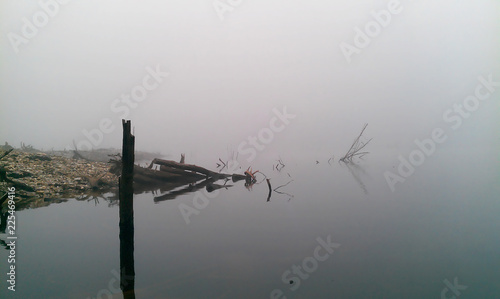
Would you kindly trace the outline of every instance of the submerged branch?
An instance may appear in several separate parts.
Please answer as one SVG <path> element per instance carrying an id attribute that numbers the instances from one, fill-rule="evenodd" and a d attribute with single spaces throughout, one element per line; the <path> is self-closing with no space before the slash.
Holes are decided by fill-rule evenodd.
<path id="1" fill-rule="evenodd" d="M 273 165 L 273 169 L 275 168 L 279 173 L 285 166 L 285 165 L 281 159 L 281 158 L 276 161 L 279 162 L 275 165 Z"/>
<path id="2" fill-rule="evenodd" d="M 361 142 L 360 140 L 368 124 L 364 124 L 363 128 L 357 138 L 356 138 L 347 152 L 339 161 L 341 161 L 345 163 L 352 163 L 354 157 L 358 157 L 361 158 L 365 155 L 369 153 L 370 152 L 361 152 L 361 150 L 367 146 L 372 139 L 370 139 L 366 142 Z"/>
<path id="3" fill-rule="evenodd" d="M 278 193 L 284 194 L 282 192 L 276 191 L 279 189 L 286 186 L 292 182 L 294 181 L 292 180 L 289 181 L 289 182 L 283 185 L 279 186 L 272 191 L 274 191 Z"/>
<path id="4" fill-rule="evenodd" d="M 272 192 L 272 188 L 270 183 L 270 179 L 266 179 L 268 187 L 269 187 L 269 191 L 267 199 L 267 202 L 269 202 L 271 197 Z"/>

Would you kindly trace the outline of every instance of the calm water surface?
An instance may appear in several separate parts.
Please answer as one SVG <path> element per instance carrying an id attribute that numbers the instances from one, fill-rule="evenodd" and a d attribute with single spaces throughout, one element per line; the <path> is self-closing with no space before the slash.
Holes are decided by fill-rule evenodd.
<path id="1" fill-rule="evenodd" d="M 372 154 L 353 167 L 306 158 L 284 158 L 285 168 L 280 172 L 271 169 L 272 160 L 254 166 L 269 177 L 274 188 L 294 180 L 278 190 L 286 194 L 273 193 L 267 202 L 268 188 L 265 181 L 247 191 L 243 182 L 229 183 L 235 186 L 215 192 L 186 193 L 171 200 L 155 201 L 152 192 L 135 195 L 135 294 L 137 298 L 270 298 L 273 291 L 289 298 L 451 298 L 456 295 L 462 298 L 500 298 L 500 238 L 499 163 L 495 150 L 459 151 L 438 151 L 430 157 L 403 183 L 397 183 L 395 192 L 391 192 L 382 173 L 389 170 L 397 172 L 399 153 Z M 71 199 L 63 203 L 18 212 L 17 282 L 15 295 L 7 290 L 6 273 L 8 251 L 0 247 L 0 263 L 3 275 L 0 284 L 0 298 L 112 298 L 123 298 L 119 286 L 120 253 L 118 206 L 100 198 L 99 202 Z M 208 204 L 189 216 L 189 225 L 178 207 L 195 207 L 193 199 L 200 200 L 201 196 L 208 198 Z M 318 240 L 335 243 L 334 252 L 327 252 Z M 451 291 L 456 279 L 459 288 Z M 198 162 L 204 167 L 214 164 Z"/>

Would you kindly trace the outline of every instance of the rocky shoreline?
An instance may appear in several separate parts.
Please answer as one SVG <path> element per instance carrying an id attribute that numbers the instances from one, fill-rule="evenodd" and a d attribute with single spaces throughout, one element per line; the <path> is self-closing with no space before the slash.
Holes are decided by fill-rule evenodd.
<path id="1" fill-rule="evenodd" d="M 8 186 L 16 186 L 16 195 L 19 199 L 38 200 L 45 200 L 74 197 L 82 195 L 94 190 L 99 190 L 103 192 L 118 187 L 118 180 L 117 176 L 109 172 L 110 164 L 103 162 L 97 162 L 80 159 L 76 159 L 39 152 L 27 152 L 15 149 L 0 160 L 0 196 L 6 192 Z M 0 157 L 6 152 L 0 149 Z"/>

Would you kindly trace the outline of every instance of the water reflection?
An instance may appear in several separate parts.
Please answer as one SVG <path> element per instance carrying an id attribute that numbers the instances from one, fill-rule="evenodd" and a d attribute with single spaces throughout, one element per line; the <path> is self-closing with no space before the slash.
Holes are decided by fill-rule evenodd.
<path id="1" fill-rule="evenodd" d="M 0 212 L 0 234 L 5 234 L 7 224 L 7 220 L 8 214 L 7 212 L 3 213 L 4 212 Z M 6 249 L 7 250 L 11 249 L 7 246 L 7 245 L 5 241 L 0 239 L 0 245 Z"/>
<path id="2" fill-rule="evenodd" d="M 128 227 L 120 225 L 120 270 L 120 287 L 123 293 L 123 297 L 126 299 L 135 299 L 135 274 L 134 251 L 134 228 L 132 223 L 132 227 Z"/>
<path id="3" fill-rule="evenodd" d="M 211 178 L 195 183 L 191 183 L 187 184 L 179 186 L 181 187 L 176 187 L 170 186 L 170 188 L 163 187 L 159 189 L 162 192 L 168 192 L 162 195 L 154 197 L 154 202 L 158 202 L 162 201 L 175 199 L 177 197 L 188 193 L 195 192 L 204 188 L 209 192 L 212 192 L 219 189 L 224 188 L 226 189 L 234 185 L 227 185 L 228 180 L 223 180 L 225 181 L 223 185 L 215 184 L 216 180 Z M 156 187 L 153 191 L 159 190 Z"/>
<path id="4" fill-rule="evenodd" d="M 275 188 L 273 191 L 276 193 L 288 196 L 290 198 L 287 200 L 290 200 L 295 196 L 284 191 L 282 191 L 280 189 L 287 186 L 294 181 L 292 180 L 290 180 L 290 181 L 286 183 Z M 268 202 L 270 198 L 271 197 L 268 197 Z M 278 191 L 279 189 L 280 191 Z"/>
<path id="5" fill-rule="evenodd" d="M 2 240 L 0 240 L 0 245 L 6 249 L 6 250 L 10 250 L 10 248 L 8 247 L 6 242 Z"/>
<path id="6" fill-rule="evenodd" d="M 358 164 L 352 163 L 343 163 L 347 168 L 358 185 L 363 191 L 365 194 L 369 194 L 368 193 L 366 186 L 360 177 L 360 173 L 366 174 L 365 170 L 360 166 Z"/>
<path id="7" fill-rule="evenodd" d="M 163 183 L 160 185 L 150 184 L 152 185 L 140 185 L 137 192 L 134 188 L 134 194 L 139 194 L 151 192 L 154 195 L 159 192 L 164 194 L 154 197 L 153 199 L 155 203 L 163 201 L 172 200 L 182 195 L 195 192 L 204 189 L 210 193 L 222 189 L 227 190 L 236 185 L 228 183 L 231 182 L 235 183 L 244 180 L 244 187 L 250 192 L 255 185 L 258 185 L 266 181 L 268 185 L 269 191 L 266 201 L 270 201 L 273 192 L 274 193 L 285 195 L 290 199 L 294 197 L 294 195 L 288 193 L 282 189 L 294 181 L 292 180 L 273 189 L 269 179 L 265 178 L 258 183 L 255 177 L 233 176 L 232 179 L 227 178 L 223 179 L 219 179 L 209 178 L 201 181 L 186 183 L 187 182 L 169 183 Z"/>
<path id="8" fill-rule="evenodd" d="M 451 281 L 457 276 L 461 285 L 492 290 L 495 271 L 494 254 L 499 248 L 494 229 L 497 225 L 499 205 L 496 199 L 495 168 L 488 168 L 488 163 L 455 164 L 469 157 L 457 155 L 425 165 L 395 194 L 391 193 L 384 179 L 376 176 L 392 166 L 380 159 L 357 165 L 346 164 L 330 166 L 325 159 L 317 166 L 312 158 L 297 166 L 291 161 L 281 172 L 258 166 L 268 174 L 271 191 L 264 176 L 257 175 L 257 182 L 249 193 L 244 185 L 246 180 L 203 180 L 173 188 L 167 183 L 154 186 L 140 195 L 134 195 L 134 227 L 128 233 L 118 226 L 117 206 L 107 207 L 115 194 L 94 194 L 44 209 L 25 209 L 19 213 L 22 244 L 19 248 L 23 287 L 15 294 L 23 298 L 100 298 L 106 298 L 106 293 L 125 298 L 159 298 L 166 294 L 173 298 L 238 298 L 244 293 L 249 298 L 267 298 L 273 289 L 284 289 L 286 297 L 323 298 L 320 294 L 329 294 L 331 298 L 366 298 L 373 294 L 386 298 L 404 298 L 409 292 L 420 298 L 437 297 L 445 286 L 444 279 Z M 315 247 L 315 238 L 330 234 L 344 248 L 317 269 L 294 293 L 290 292 L 291 285 L 281 281 L 283 272 L 304 260 Z M 207 196 L 207 186 L 218 199 L 209 201 L 210 206 L 186 224 L 178 206 L 195 198 L 195 192 L 200 190 Z M 8 251 L 0 248 L 0 265 L 6 265 Z M 154 197 L 177 200 L 154 201 Z M 4 286 L 0 298 L 7 298 Z M 370 193 L 368 197 L 359 191 Z M 477 281 L 469 280 L 474 275 Z M 390 271 L 379 271 L 389 267 Z M 38 229 L 41 222 L 44 229 Z"/>
<path id="9" fill-rule="evenodd" d="M 76 197 L 77 200 L 84 200 L 88 202 L 90 201 L 94 201 L 94 205 L 96 206 L 100 204 L 99 199 L 102 199 L 103 201 L 108 203 L 108 207 L 111 207 L 116 206 L 119 204 L 119 200 L 118 193 L 114 192 L 108 193 L 103 193 L 99 191 L 94 190 L 90 192 Z"/>
<path id="10" fill-rule="evenodd" d="M 6 229 L 8 213 L 6 211 L 4 214 L 3 210 L 0 214 L 0 233 L 4 234 Z"/>

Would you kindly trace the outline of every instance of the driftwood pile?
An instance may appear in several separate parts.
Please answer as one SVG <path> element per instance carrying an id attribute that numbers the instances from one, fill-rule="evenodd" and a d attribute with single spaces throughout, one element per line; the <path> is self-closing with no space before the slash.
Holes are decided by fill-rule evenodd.
<path id="1" fill-rule="evenodd" d="M 0 151 L 0 197 L 6 192 L 8 186 L 16 186 L 16 195 L 25 198 L 52 199 L 79 196 L 93 190 L 106 191 L 117 187 L 121 168 L 121 157 L 117 155 L 107 163 L 99 162 L 48 155 L 40 152 L 33 153 L 10 149 L 4 152 Z M 191 187 L 201 182 L 210 189 L 217 189 L 215 182 L 222 179 L 235 181 L 244 180 L 253 180 L 254 178 L 247 175 L 218 173 L 196 165 L 184 164 L 184 155 L 179 162 L 154 158 L 149 167 L 142 167 L 134 164 L 134 175 L 133 179 L 135 193 L 153 190 L 169 190 L 186 185 Z"/>
<path id="2" fill-rule="evenodd" d="M 194 184 L 200 181 L 214 182 L 223 179 L 236 181 L 249 179 L 247 175 L 218 173 L 196 165 L 184 163 L 184 157 L 182 154 L 180 163 L 171 160 L 157 159 L 153 160 L 148 167 L 142 167 L 138 165 L 134 165 L 134 192 L 139 193 L 144 191 L 153 189 L 156 187 L 165 190 L 173 189 L 185 185 Z M 113 165 L 109 171 L 120 176 L 121 164 L 120 159 L 109 160 Z"/>
<path id="3" fill-rule="evenodd" d="M 8 186 L 16 186 L 16 196 L 28 205 L 42 206 L 38 201 L 48 202 L 63 198 L 80 197 L 91 193 L 95 198 L 95 194 L 116 190 L 118 185 L 118 178 L 121 174 L 122 157 L 118 154 L 112 155 L 108 163 L 92 161 L 85 159 L 71 158 L 51 155 L 41 152 L 26 152 L 16 149 L 11 149 L 7 151 L 0 151 L 0 198 L 5 194 Z M 147 191 L 168 192 L 153 199 L 157 201 L 172 199 L 184 193 L 192 192 L 204 188 L 209 192 L 219 189 L 233 187 L 229 183 L 244 180 L 246 188 L 250 190 L 257 181 L 255 175 L 260 171 L 252 171 L 250 167 L 242 174 L 230 174 L 222 173 L 220 169 L 216 172 L 197 165 L 185 163 L 185 157 L 182 153 L 180 162 L 155 158 L 148 167 L 134 165 L 133 178 L 134 193 L 138 194 Z M 280 162 L 278 170 L 284 167 L 284 163 Z M 271 186 L 268 179 L 268 185 L 271 193 Z"/>

